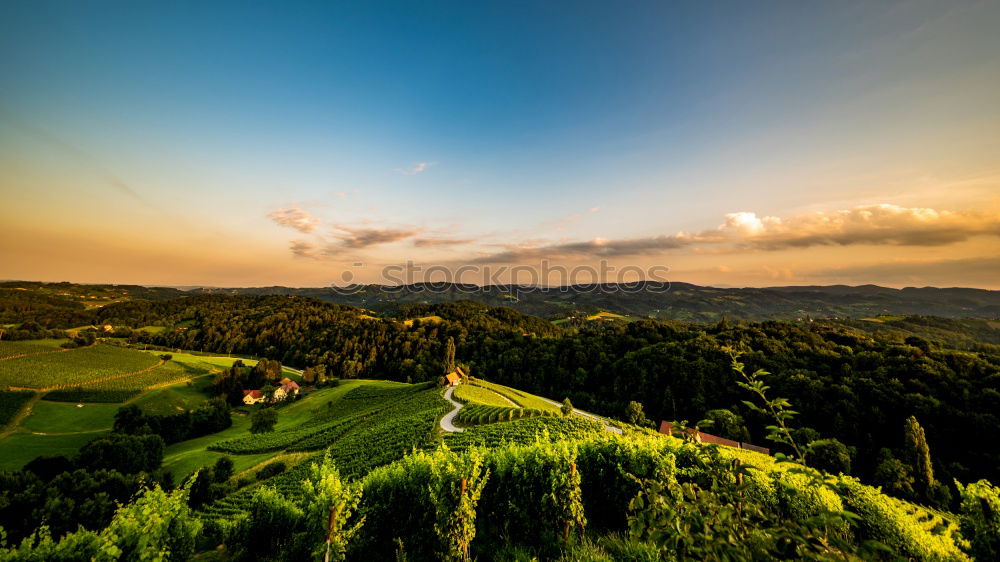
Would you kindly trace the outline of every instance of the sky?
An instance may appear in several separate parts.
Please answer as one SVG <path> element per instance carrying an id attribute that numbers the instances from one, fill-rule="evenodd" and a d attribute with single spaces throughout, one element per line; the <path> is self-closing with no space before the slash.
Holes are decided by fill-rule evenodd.
<path id="1" fill-rule="evenodd" d="M 0 279 L 190 286 L 322 286 L 347 282 L 391 284 L 401 264 L 418 279 L 488 282 L 588 282 L 594 271 L 609 281 L 656 274 L 674 281 L 720 286 L 818 285 L 959 286 L 1000 289 L 1000 10 L 998 2 L 515 2 L 201 2 L 11 0 L 0 6 Z"/>

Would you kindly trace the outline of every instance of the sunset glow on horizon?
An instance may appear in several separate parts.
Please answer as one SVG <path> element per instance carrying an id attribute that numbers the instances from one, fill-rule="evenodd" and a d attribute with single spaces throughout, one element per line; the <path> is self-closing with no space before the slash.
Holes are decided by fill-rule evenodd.
<path id="1" fill-rule="evenodd" d="M 993 2 L 794 3 L 703 5 L 655 2 L 479 3 L 294 3 L 284 6 L 239 2 L 40 2 L 0 4 L 0 257 L 0 279 L 185 286 L 321 286 L 340 282 L 347 270 L 356 282 L 380 282 L 381 267 L 409 262 L 446 267 L 526 264 L 667 266 L 671 281 L 720 286 L 826 285 L 955 286 L 1000 289 L 1000 4 Z"/>

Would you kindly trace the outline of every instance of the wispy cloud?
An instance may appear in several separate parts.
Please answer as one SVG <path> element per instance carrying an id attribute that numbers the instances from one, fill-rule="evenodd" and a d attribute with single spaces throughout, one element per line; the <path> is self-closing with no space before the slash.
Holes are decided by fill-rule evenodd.
<path id="1" fill-rule="evenodd" d="M 395 228 L 354 228 L 342 225 L 335 226 L 340 232 L 333 235 L 343 241 L 343 245 L 350 248 L 359 249 L 403 240 L 421 234 L 422 230 Z"/>
<path id="2" fill-rule="evenodd" d="M 320 224 L 320 220 L 312 216 L 307 212 L 296 207 L 288 209 L 280 209 L 270 212 L 268 217 L 278 225 L 294 229 L 306 234 L 314 232 Z"/>
<path id="3" fill-rule="evenodd" d="M 418 238 L 413 240 L 413 245 L 417 247 L 436 247 L 447 246 L 464 245 L 476 241 L 471 239 L 456 239 L 434 238 Z"/>
<path id="4" fill-rule="evenodd" d="M 292 240 L 290 244 L 290 249 L 293 255 L 297 257 L 311 258 L 314 259 L 318 257 L 317 252 L 320 246 L 317 244 L 301 240 Z"/>
<path id="5" fill-rule="evenodd" d="M 831 212 L 818 212 L 785 219 L 770 216 L 759 218 L 753 213 L 734 213 L 726 216 L 726 222 L 715 231 L 724 237 L 734 237 L 739 242 L 760 250 L 779 250 L 794 247 L 806 247 L 828 245 L 847 246 L 852 245 L 940 246 L 963 241 L 978 235 L 1000 235 L 1000 216 L 984 214 L 974 211 L 940 211 L 928 208 L 910 208 L 887 204 L 881 204 Z M 709 238 L 715 233 L 702 233 L 702 237 Z"/>
<path id="6" fill-rule="evenodd" d="M 148 201 L 134 188 L 92 154 L 76 145 L 42 129 L 0 112 L 1 119 L 23 134 L 41 141 L 71 157 L 83 167 L 90 171 L 120 193 L 128 196 L 142 203 L 149 205 Z"/>
<path id="7" fill-rule="evenodd" d="M 340 200 L 344 200 L 350 197 L 356 197 L 360 195 L 361 191 L 356 188 L 347 191 L 336 191 L 331 194 L 336 198 Z"/>
<path id="8" fill-rule="evenodd" d="M 408 168 L 397 168 L 396 171 L 402 174 L 407 175 L 414 175 L 419 174 L 427 170 L 431 166 L 435 164 L 432 162 L 419 162 Z"/>
<path id="9" fill-rule="evenodd" d="M 713 247 L 728 251 L 772 251 L 819 246 L 881 245 L 910 246 L 940 246 L 964 241 L 977 235 L 1000 236 L 1000 216 L 985 214 L 974 211 L 942 211 L 926 208 L 911 208 L 882 204 L 828 212 L 822 212 L 783 218 L 770 216 L 758 217 L 754 212 L 738 212 L 725 215 L 723 224 L 716 228 L 694 233 L 679 232 L 672 235 L 611 240 L 599 238 L 588 241 L 573 241 L 534 247 L 512 246 L 496 254 L 474 258 L 478 263 L 506 263 L 545 257 L 552 259 L 617 257 L 652 255 L 683 248 Z"/>

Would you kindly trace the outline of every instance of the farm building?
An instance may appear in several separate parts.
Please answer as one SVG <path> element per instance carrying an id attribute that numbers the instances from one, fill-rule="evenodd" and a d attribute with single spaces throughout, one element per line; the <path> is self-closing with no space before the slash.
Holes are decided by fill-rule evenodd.
<path id="1" fill-rule="evenodd" d="M 701 432 L 694 428 L 686 428 L 687 433 L 691 435 L 694 441 L 700 443 L 721 445 L 729 447 L 754 451 L 762 454 L 769 455 L 771 451 L 767 448 L 761 447 L 750 444 L 724 438 Z M 673 423 L 666 421 L 661 421 L 659 433 L 669 435 L 673 435 Z"/>
<path id="2" fill-rule="evenodd" d="M 243 402 L 248 405 L 259 403 L 264 401 L 263 394 L 261 390 L 244 390 L 244 395 Z"/>
<path id="3" fill-rule="evenodd" d="M 299 385 L 294 381 L 288 378 L 286 378 L 281 380 L 281 385 L 276 389 L 272 400 L 276 402 L 282 400 L 283 400 L 290 396 L 296 396 L 299 392 Z"/>
<path id="4" fill-rule="evenodd" d="M 460 367 L 456 367 L 455 371 L 449 373 L 445 376 L 448 386 L 456 386 L 461 383 L 461 380 L 465 375 L 464 371 Z"/>

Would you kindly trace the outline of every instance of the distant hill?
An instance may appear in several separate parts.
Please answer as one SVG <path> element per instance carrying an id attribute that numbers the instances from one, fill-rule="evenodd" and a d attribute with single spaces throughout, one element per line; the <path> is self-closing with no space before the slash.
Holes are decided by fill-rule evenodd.
<path id="1" fill-rule="evenodd" d="M 669 287 L 651 284 L 628 288 L 615 284 L 545 288 L 514 285 L 481 286 L 452 284 L 416 284 L 400 286 L 365 285 L 348 292 L 327 287 L 297 288 L 278 286 L 242 288 L 193 288 L 189 290 L 128 285 L 89 285 L 11 281 L 0 283 L 0 320 L 31 319 L 33 311 L 60 309 L 69 316 L 117 302 L 143 300 L 153 301 L 205 294 L 258 296 L 283 295 L 315 298 L 334 303 L 362 308 L 382 314 L 396 314 L 413 306 L 469 300 L 492 306 L 505 306 L 520 312 L 553 320 L 593 318 L 598 312 L 610 312 L 630 319 L 645 318 L 713 323 L 723 318 L 752 321 L 839 318 L 863 318 L 919 315 L 952 318 L 1000 319 L 1000 291 L 966 288 L 911 287 L 896 289 L 874 285 L 792 286 L 760 288 L 720 288 L 673 282 Z"/>
<path id="2" fill-rule="evenodd" d="M 895 289 L 871 285 L 851 287 L 846 285 L 755 288 L 715 288 L 675 282 L 667 290 L 651 285 L 628 291 L 618 285 L 580 286 L 541 288 L 512 285 L 478 286 L 450 284 L 431 288 L 425 283 L 394 287 L 378 285 L 361 286 L 349 293 L 328 288 L 304 288 L 270 287 L 230 289 L 205 288 L 189 291 L 195 293 L 259 295 L 297 295 L 384 312 L 391 312 L 406 304 L 417 303 L 430 304 L 460 300 L 471 300 L 494 306 L 506 306 L 524 313 L 554 319 L 590 315 L 604 310 L 627 316 L 714 323 L 724 317 L 746 320 L 813 318 L 861 318 L 879 316 L 929 315 L 956 318 L 1000 318 L 1000 291 L 965 288 L 914 288 Z"/>

